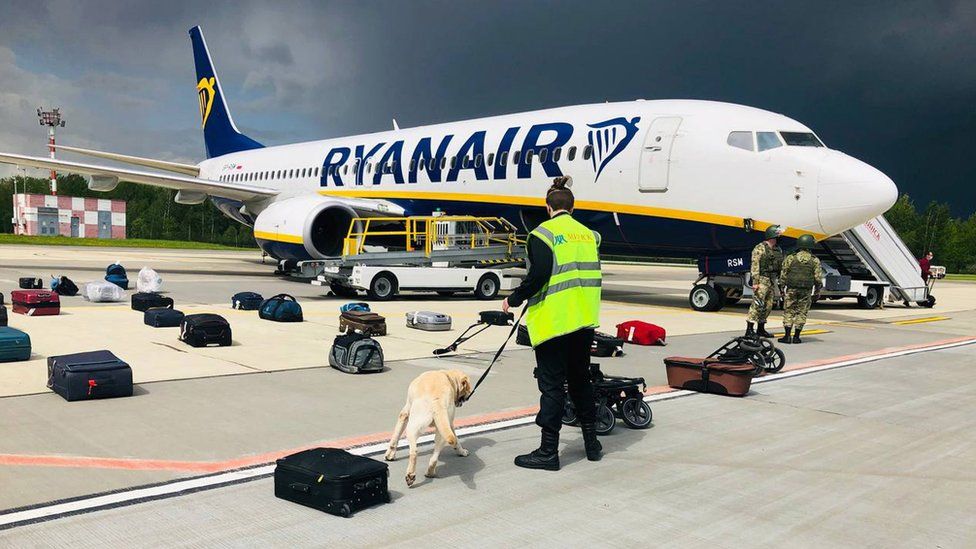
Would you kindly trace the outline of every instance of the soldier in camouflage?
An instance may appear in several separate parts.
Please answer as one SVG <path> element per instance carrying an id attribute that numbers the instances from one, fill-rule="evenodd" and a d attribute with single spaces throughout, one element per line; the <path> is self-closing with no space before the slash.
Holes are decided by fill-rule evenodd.
<path id="1" fill-rule="evenodd" d="M 781 279 L 785 286 L 784 322 L 785 335 L 777 341 L 782 343 L 793 344 L 801 343 L 800 335 L 807 318 L 807 314 L 812 303 L 813 296 L 819 292 L 822 284 L 823 274 L 820 260 L 811 253 L 815 243 L 814 236 L 807 234 L 799 236 L 798 243 L 799 251 L 787 257 L 783 263 L 782 268 Z"/>
<path id="2" fill-rule="evenodd" d="M 764 241 L 760 243 L 753 249 L 751 259 L 751 274 L 754 297 L 748 313 L 746 336 L 757 335 L 761 337 L 773 337 L 773 335 L 765 330 L 765 324 L 773 305 L 775 298 L 775 289 L 783 261 L 783 253 L 777 245 L 777 238 L 783 233 L 783 229 L 778 225 L 772 225 L 765 230 Z M 754 328 L 754 324 L 758 324 L 758 329 Z"/>

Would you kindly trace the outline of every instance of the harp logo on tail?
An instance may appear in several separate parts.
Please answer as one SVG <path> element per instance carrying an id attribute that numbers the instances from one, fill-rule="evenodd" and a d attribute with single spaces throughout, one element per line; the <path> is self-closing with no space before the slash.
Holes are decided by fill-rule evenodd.
<path id="1" fill-rule="evenodd" d="M 212 108 L 215 96 L 215 77 L 201 78 L 197 85 L 198 96 L 202 123 L 202 127 L 205 127 Z"/>
<path id="2" fill-rule="evenodd" d="M 597 123 L 589 124 L 588 141 L 593 151 L 592 162 L 596 175 L 597 180 L 605 167 L 620 153 L 624 150 L 636 134 L 638 130 L 637 124 L 642 118 L 633 116 L 629 121 L 623 117 L 618 117 Z"/>

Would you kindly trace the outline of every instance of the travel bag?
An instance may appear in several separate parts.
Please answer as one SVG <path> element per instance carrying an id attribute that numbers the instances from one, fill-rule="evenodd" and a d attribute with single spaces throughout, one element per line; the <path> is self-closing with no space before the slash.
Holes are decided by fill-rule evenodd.
<path id="1" fill-rule="evenodd" d="M 69 277 L 61 275 L 63 276 L 56 277 L 52 279 L 51 290 L 56 292 L 61 296 L 76 296 L 79 291 L 78 287 Z"/>
<path id="2" fill-rule="evenodd" d="M 225 346 L 230 346 L 232 342 L 232 331 L 228 322 L 220 315 L 206 313 L 185 315 L 180 325 L 180 340 L 194 347 L 205 347 L 210 345 Z"/>
<path id="3" fill-rule="evenodd" d="M 452 319 L 449 315 L 430 311 L 417 311 L 406 313 L 406 323 L 407 327 L 413 328 L 426 331 L 449 331 L 452 326 Z"/>
<path id="4" fill-rule="evenodd" d="M 389 503 L 391 499 L 388 489 L 389 470 L 386 463 L 354 454 L 338 448 L 314 448 L 293 454 L 277 460 L 274 475 L 274 492 L 276 497 L 339 516 L 348 517 L 355 511 L 381 503 Z"/>
<path id="5" fill-rule="evenodd" d="M 20 289 L 39 289 L 43 288 L 43 280 L 38 277 L 20 277 L 18 281 Z"/>
<path id="6" fill-rule="evenodd" d="M 105 280 L 119 286 L 122 290 L 127 290 L 129 284 L 126 271 L 124 267 L 120 264 L 117 263 L 107 266 L 106 271 Z"/>
<path id="7" fill-rule="evenodd" d="M 144 324 L 157 328 L 168 327 L 179 327 L 185 315 L 180 311 L 167 306 L 162 308 L 150 308 L 144 312 Z"/>
<path id="8" fill-rule="evenodd" d="M 239 310 L 259 310 L 265 299 L 259 294 L 254 292 L 240 292 L 232 295 L 232 308 Z"/>
<path id="9" fill-rule="evenodd" d="M 4 327 L 8 325 L 8 315 L 6 307 L 4 305 L 0 305 L 0 327 Z"/>
<path id="10" fill-rule="evenodd" d="M 516 339 L 516 344 L 523 346 L 527 346 L 531 347 L 531 341 L 527 326 L 523 324 L 520 324 L 517 330 Z"/>
<path id="11" fill-rule="evenodd" d="M 359 311 L 369 312 L 370 308 L 369 304 L 365 302 L 351 302 L 340 306 L 340 312 Z"/>
<path id="12" fill-rule="evenodd" d="M 344 333 L 357 332 L 369 336 L 383 336 L 387 334 L 387 329 L 385 318 L 381 314 L 365 311 L 349 311 L 341 313 L 339 321 L 339 330 Z"/>
<path id="13" fill-rule="evenodd" d="M 366 335 L 354 332 L 336 336 L 329 354 L 329 360 L 330 366 L 346 373 L 364 373 L 383 371 L 384 359 L 382 348 L 378 342 Z"/>
<path id="14" fill-rule="evenodd" d="M 279 322 L 303 322 L 303 314 L 301 305 L 297 302 L 293 296 L 286 294 L 278 294 L 264 301 L 261 305 L 259 311 L 259 318 Z"/>
<path id="15" fill-rule="evenodd" d="M 117 285 L 107 281 L 96 281 L 86 284 L 83 295 L 88 301 L 95 302 L 120 302 L 124 300 L 125 294 L 123 290 Z"/>
<path id="16" fill-rule="evenodd" d="M 137 276 L 136 286 L 138 292 L 149 293 L 157 293 L 161 290 L 162 280 L 157 272 L 145 265 L 139 272 Z"/>
<path id="17" fill-rule="evenodd" d="M 68 401 L 84 400 L 130 396 L 133 394 L 132 371 L 128 364 L 121 360 L 108 350 L 99 350 L 90 352 L 48 357 L 48 387 Z"/>
<path id="18" fill-rule="evenodd" d="M 8 327 L 4 324 L 0 329 L 0 362 L 22 361 L 30 359 L 31 354 L 31 341 L 29 335 L 22 331 L 17 329 Z"/>
<path id="19" fill-rule="evenodd" d="M 22 314 L 29 316 L 39 316 L 58 315 L 60 312 L 60 302 L 58 294 L 47 290 L 16 290 L 11 292 L 12 312 Z"/>
<path id="20" fill-rule="evenodd" d="M 158 308 L 165 307 L 172 308 L 174 305 L 174 300 L 169 297 L 161 295 L 157 293 L 138 292 L 131 296 L 131 309 L 137 311 L 144 312 L 151 308 Z"/>
<path id="21" fill-rule="evenodd" d="M 668 357 L 664 359 L 669 386 L 679 389 L 683 389 L 707 393 L 735 396 L 744 396 L 749 392 L 752 380 L 756 373 L 756 368 L 753 364 L 746 362 L 724 362 L 710 358 Z"/>
<path id="22" fill-rule="evenodd" d="M 598 357 L 618 357 L 624 355 L 623 350 L 624 340 L 602 332 L 595 332 L 591 348 L 591 356 Z"/>
<path id="23" fill-rule="evenodd" d="M 659 326 L 649 323 L 637 320 L 632 320 L 617 325 L 617 337 L 629 343 L 640 345 L 666 345 L 666 330 Z"/>

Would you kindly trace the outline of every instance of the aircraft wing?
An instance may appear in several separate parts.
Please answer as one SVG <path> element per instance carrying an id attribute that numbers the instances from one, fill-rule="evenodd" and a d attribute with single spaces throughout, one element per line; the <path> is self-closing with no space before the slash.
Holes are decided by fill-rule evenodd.
<path id="1" fill-rule="evenodd" d="M 191 176 L 163 174 L 120 168 L 80 163 L 47 158 L 13 154 L 0 153 L 0 163 L 92 176 L 117 177 L 120 181 L 124 181 L 176 190 L 181 190 L 204 193 L 208 195 L 244 201 L 260 198 L 270 198 L 280 193 L 277 189 L 237 183 L 220 182 Z"/>
<path id="2" fill-rule="evenodd" d="M 75 153 L 147 167 L 167 171 L 179 173 L 195 177 L 199 176 L 200 169 L 196 165 L 173 162 L 101 151 L 61 145 L 57 145 L 56 149 Z"/>

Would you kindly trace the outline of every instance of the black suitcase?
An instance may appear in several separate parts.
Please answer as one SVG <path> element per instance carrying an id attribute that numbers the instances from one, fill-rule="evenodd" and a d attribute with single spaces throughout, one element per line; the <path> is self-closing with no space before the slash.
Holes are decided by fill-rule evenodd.
<path id="1" fill-rule="evenodd" d="M 157 293 L 141 292 L 131 295 L 131 309 L 144 312 L 151 308 L 167 307 L 172 308 L 174 305 L 174 300 L 169 297 L 163 296 Z"/>
<path id="2" fill-rule="evenodd" d="M 8 324 L 8 315 L 6 307 L 4 305 L 0 305 L 0 327 L 6 327 Z"/>
<path id="3" fill-rule="evenodd" d="M 183 312 L 167 307 L 161 308 L 151 308 L 145 311 L 144 316 L 144 323 L 155 328 L 170 327 L 179 327 L 185 315 Z"/>
<path id="4" fill-rule="evenodd" d="M 131 396 L 133 392 L 131 367 L 107 350 L 101 350 L 65 355 L 48 357 L 48 387 L 68 401 L 96 399 Z"/>
<path id="5" fill-rule="evenodd" d="M 19 287 L 22 289 L 43 289 L 43 279 L 36 277 L 20 277 L 19 280 Z"/>
<path id="6" fill-rule="evenodd" d="M 232 342 L 232 332 L 229 323 L 221 315 L 202 313 L 204 314 L 185 315 L 180 325 L 180 340 L 194 347 L 205 347 L 211 345 L 230 346 Z"/>
<path id="7" fill-rule="evenodd" d="M 383 462 L 352 454 L 344 450 L 335 448 L 313 448 L 277 460 L 274 474 L 275 496 L 282 499 L 347 518 L 355 511 L 380 503 L 389 503 L 391 499 L 388 489 L 388 465 Z"/>

